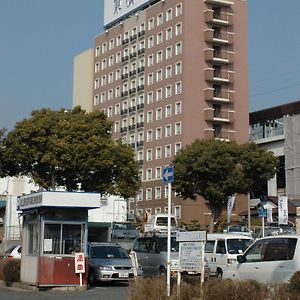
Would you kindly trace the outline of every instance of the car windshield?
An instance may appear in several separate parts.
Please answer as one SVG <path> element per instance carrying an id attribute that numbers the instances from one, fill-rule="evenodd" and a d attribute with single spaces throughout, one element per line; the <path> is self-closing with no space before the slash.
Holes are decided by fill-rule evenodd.
<path id="1" fill-rule="evenodd" d="M 229 232 L 249 232 L 249 230 L 244 226 L 233 226 L 229 227 Z"/>
<path id="2" fill-rule="evenodd" d="M 178 252 L 179 250 L 179 242 L 176 241 L 176 237 L 171 237 L 171 252 Z M 166 252 L 167 250 L 167 237 L 162 237 L 159 239 L 160 247 L 160 251 Z"/>
<path id="3" fill-rule="evenodd" d="M 126 251 L 120 247 L 116 246 L 92 246 L 91 249 L 91 258 L 102 259 L 128 259 L 130 258 Z"/>
<path id="4" fill-rule="evenodd" d="M 135 230 L 136 228 L 133 224 L 129 223 L 117 223 L 113 225 L 113 229 L 122 229 L 131 230 Z"/>
<path id="5" fill-rule="evenodd" d="M 227 245 L 228 253 L 233 254 L 241 254 L 249 247 L 252 242 L 250 239 L 228 239 L 227 241 Z"/>

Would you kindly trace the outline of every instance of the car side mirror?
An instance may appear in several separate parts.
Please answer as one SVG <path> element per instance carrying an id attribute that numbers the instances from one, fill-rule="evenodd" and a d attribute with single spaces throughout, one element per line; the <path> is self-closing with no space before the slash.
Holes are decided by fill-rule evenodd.
<path id="1" fill-rule="evenodd" d="M 239 255 L 237 256 L 237 260 L 240 264 L 241 263 L 245 262 L 244 256 L 243 255 Z"/>

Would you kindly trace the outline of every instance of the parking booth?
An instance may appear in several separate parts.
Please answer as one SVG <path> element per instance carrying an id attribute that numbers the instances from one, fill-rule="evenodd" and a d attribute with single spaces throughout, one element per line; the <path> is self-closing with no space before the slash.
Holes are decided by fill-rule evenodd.
<path id="1" fill-rule="evenodd" d="M 85 193 L 53 192 L 44 191 L 18 197 L 18 209 L 23 216 L 22 245 L 21 274 L 20 278 L 21 282 L 40 287 L 63 286 L 76 286 L 87 285 L 87 264 L 88 210 L 100 207 L 100 194 L 92 193 Z"/>

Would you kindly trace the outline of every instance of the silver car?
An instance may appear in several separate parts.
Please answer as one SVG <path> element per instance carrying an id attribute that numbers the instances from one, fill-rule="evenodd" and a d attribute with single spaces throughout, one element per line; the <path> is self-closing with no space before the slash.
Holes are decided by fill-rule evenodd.
<path id="1" fill-rule="evenodd" d="M 134 275 L 131 258 L 126 251 L 119 245 L 115 243 L 90 243 L 89 246 L 88 256 L 89 274 L 89 283 L 92 285 L 99 281 L 101 282 L 116 281 L 122 282 L 123 281 L 128 281 L 134 277 Z"/>

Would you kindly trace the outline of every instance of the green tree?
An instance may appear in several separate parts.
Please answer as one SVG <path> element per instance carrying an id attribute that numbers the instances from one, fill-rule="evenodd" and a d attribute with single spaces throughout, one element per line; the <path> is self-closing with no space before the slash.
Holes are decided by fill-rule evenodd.
<path id="1" fill-rule="evenodd" d="M 112 124 L 102 112 L 87 113 L 78 106 L 69 111 L 62 109 L 58 111 L 53 111 L 49 109 L 44 109 L 32 112 L 31 118 L 18 122 L 13 130 L 7 134 L 2 143 L 3 149 L 3 171 L 6 176 L 26 175 L 33 179 L 35 183 L 48 190 L 60 186 L 65 186 L 68 191 L 75 191 L 80 186 L 83 191 L 118 194 L 127 198 L 134 195 L 139 186 L 138 167 L 134 159 L 134 153 L 130 147 L 114 141 L 111 137 L 111 130 Z M 128 183 L 125 187 L 123 182 L 129 178 Z"/>
<path id="2" fill-rule="evenodd" d="M 202 196 L 205 200 L 207 205 L 211 211 L 210 232 L 212 232 L 214 227 L 214 223 L 218 220 L 222 210 L 227 203 L 229 197 L 237 192 L 246 194 L 257 188 L 254 183 L 258 180 L 266 180 L 272 178 L 276 172 L 277 160 L 272 153 L 259 149 L 255 144 L 251 143 L 240 145 L 234 142 L 228 142 L 211 139 L 209 140 L 198 140 L 182 149 L 176 156 L 173 161 L 174 169 L 174 180 L 173 189 L 181 195 L 184 199 L 189 198 L 194 199 L 198 196 Z"/>

